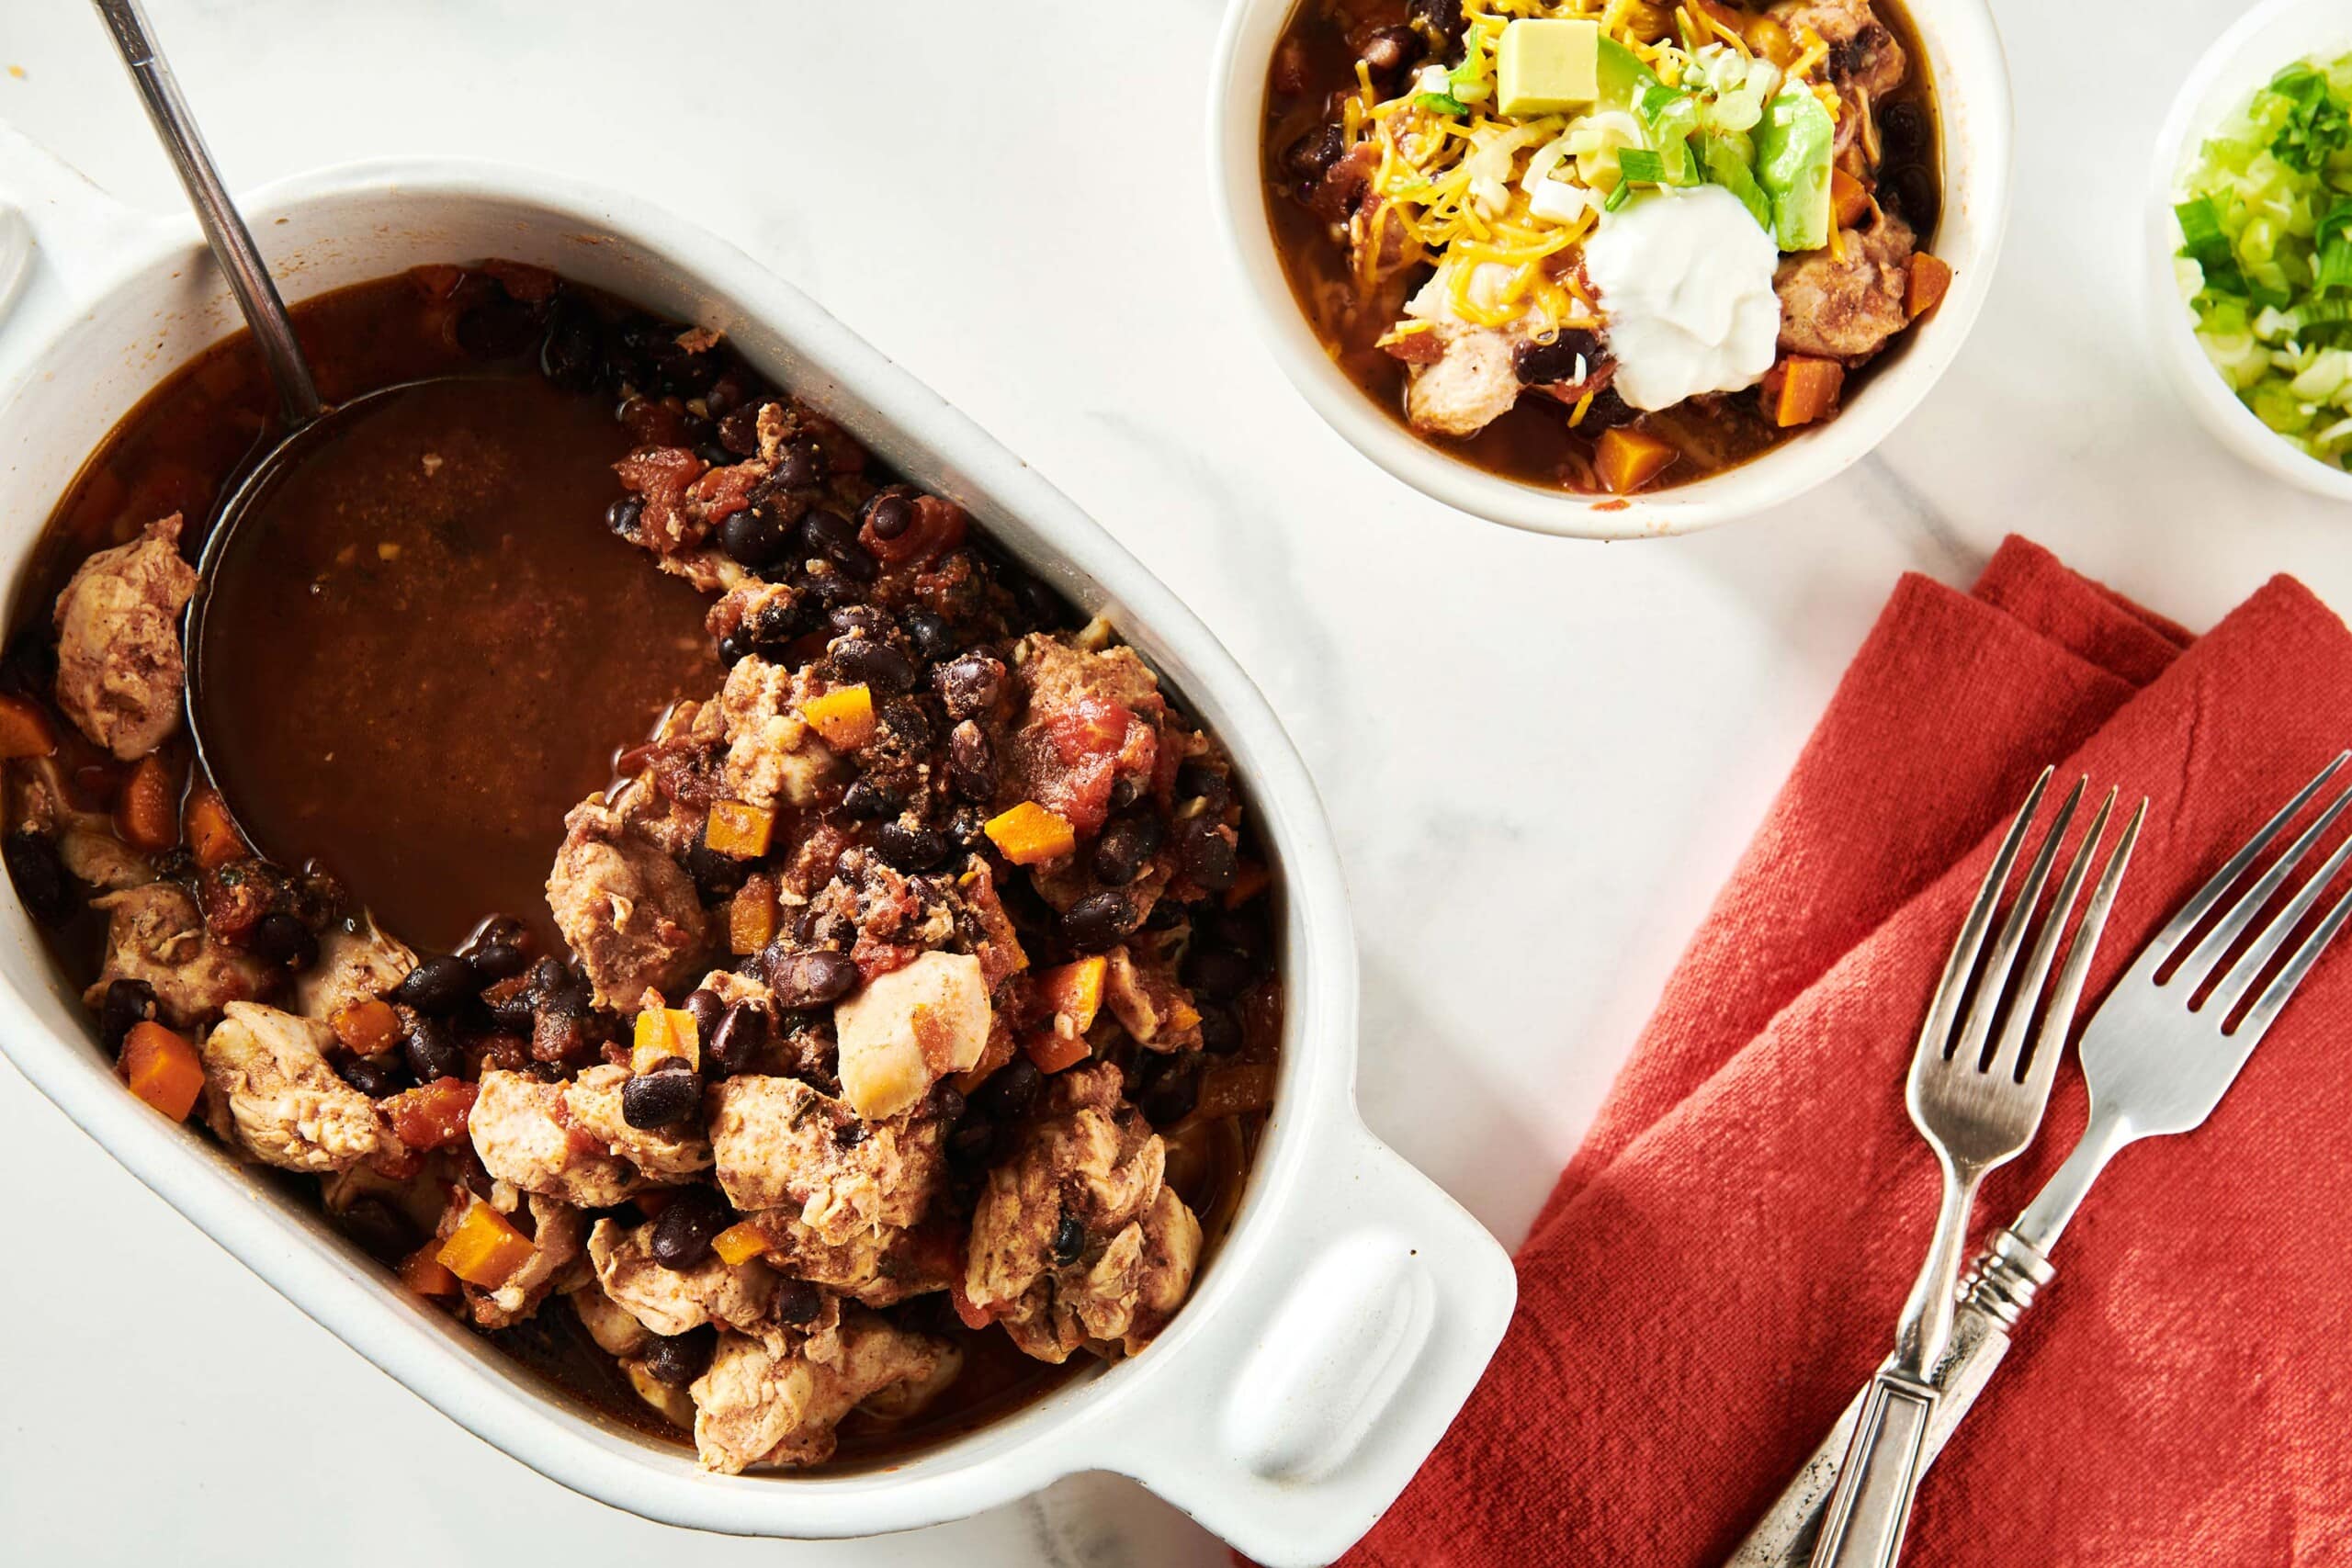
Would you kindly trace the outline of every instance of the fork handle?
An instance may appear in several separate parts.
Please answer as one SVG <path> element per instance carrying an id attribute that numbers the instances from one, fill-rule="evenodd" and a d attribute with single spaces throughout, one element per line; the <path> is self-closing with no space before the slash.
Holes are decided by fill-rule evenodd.
<path id="1" fill-rule="evenodd" d="M 1940 1396 L 1934 1387 L 1891 1368 L 1879 1372 L 1864 1402 L 1812 1560 L 1813 1568 L 1889 1568 L 1897 1561 L 1923 1464 L 1928 1431 Z"/>

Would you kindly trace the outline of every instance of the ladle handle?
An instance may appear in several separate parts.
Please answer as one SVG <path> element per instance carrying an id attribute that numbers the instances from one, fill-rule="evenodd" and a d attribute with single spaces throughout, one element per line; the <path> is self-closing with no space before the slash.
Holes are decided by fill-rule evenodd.
<path id="1" fill-rule="evenodd" d="M 154 128 L 165 144 L 209 240 L 277 387 L 289 429 L 298 429 L 316 419 L 324 408 L 283 302 L 251 235 L 223 186 L 166 61 L 153 42 L 139 0 L 94 0 L 130 72 Z"/>

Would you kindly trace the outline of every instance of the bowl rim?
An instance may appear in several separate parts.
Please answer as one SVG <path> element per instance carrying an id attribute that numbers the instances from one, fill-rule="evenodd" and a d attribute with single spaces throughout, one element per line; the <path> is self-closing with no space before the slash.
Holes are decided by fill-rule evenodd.
<path id="1" fill-rule="evenodd" d="M 2335 25 L 2340 51 L 2352 51 L 2352 14 L 2337 0 L 2262 0 L 2217 36 L 2199 56 L 2171 100 L 2150 160 L 2143 215 L 2143 313 L 2150 321 L 2159 364 L 2177 394 L 2211 435 L 2250 465 L 2312 494 L 2352 502 L 2352 474 L 2301 452 L 2270 430 L 2224 381 L 2198 340 L 2188 303 L 2180 298 L 2174 264 L 2181 241 L 2175 213 L 2195 145 L 2252 90 L 2236 79 L 2251 64 L 2268 75 L 2290 62 L 2290 58 L 2258 59 L 2271 28 L 2303 14 Z M 2292 60 L 2324 51 L 2326 44 L 2301 47 Z"/>
<path id="2" fill-rule="evenodd" d="M 1938 95 L 1944 128 L 1944 211 L 1968 211 L 1974 254 L 1955 260 L 1956 286 L 1885 373 L 1878 374 L 1838 419 L 1692 485 L 1623 497 L 1584 496 L 1491 474 L 1410 434 L 1338 370 L 1295 303 L 1272 240 L 1259 144 L 1267 65 L 1283 22 L 1301 0 L 1232 0 L 1219 33 L 1207 106 L 1209 180 L 1216 217 L 1260 341 L 1321 420 L 1356 450 L 1400 481 L 1464 513 L 1516 529 L 1557 536 L 1608 540 L 1668 536 L 1730 523 L 1793 500 L 1866 457 L 1919 404 L 1958 355 L 1986 299 L 2006 231 L 2011 192 L 2013 111 L 2008 67 L 1988 0 L 1905 0 L 1905 9 L 1939 60 Z M 1965 106 L 1965 157 L 1954 157 L 1954 109 Z M 1953 61 L 1973 62 L 1974 79 L 1961 92 L 1953 87 Z"/>
<path id="3" fill-rule="evenodd" d="M 339 209 L 395 223 L 398 209 L 474 202 L 566 226 L 581 243 L 621 243 L 685 287 L 827 361 L 854 363 L 862 385 L 796 383 L 821 401 L 889 399 L 878 416 L 903 424 L 939 471 L 987 493 L 978 510 L 993 534 L 1089 606 L 1114 614 L 1129 640 L 1164 669 L 1228 748 L 1283 868 L 1286 1018 L 1275 1102 L 1232 1224 L 1211 1268 L 1149 1355 L 1080 1376 L 1006 1417 L 886 1464 L 835 1474 L 720 1477 L 579 1411 L 463 1329 L 410 1304 L 349 1247 L 259 1190 L 223 1152 L 124 1095 L 82 1031 L 70 1037 L 38 1015 L 14 983 L 0 981 L 0 1044 L 33 1084 L 139 1179 L 338 1338 L 481 1438 L 561 1484 L 656 1520 L 734 1533 L 811 1537 L 861 1535 L 937 1523 L 1013 1500 L 1067 1474 L 1122 1462 L 1116 1424 L 1187 1396 L 1181 1380 L 1216 1345 L 1218 1315 L 1281 1265 L 1275 1244 L 1314 1175 L 1310 1161 L 1363 1128 L 1355 1109 L 1356 954 L 1342 874 L 1324 810 L 1304 762 L 1262 694 L 1212 632 L 1107 531 L 1010 451 L 786 281 L 725 241 L 644 202 L 565 176 L 472 158 L 408 157 L 349 163 L 278 180 L 243 198 L 256 227 L 285 214 Z M 152 295 L 202 268 L 194 220 L 118 214 L 102 265 L 79 285 L 80 306 L 36 328 L 6 324 L 39 339 L 11 364 L 0 410 L 36 391 L 64 354 L 113 325 L 95 306 Z M 44 495 L 4 564 L 12 582 L 22 573 L 53 497 Z M 0 939 L 36 946 L 21 908 L 0 908 Z M 156 364 L 148 386 L 178 367 Z"/>

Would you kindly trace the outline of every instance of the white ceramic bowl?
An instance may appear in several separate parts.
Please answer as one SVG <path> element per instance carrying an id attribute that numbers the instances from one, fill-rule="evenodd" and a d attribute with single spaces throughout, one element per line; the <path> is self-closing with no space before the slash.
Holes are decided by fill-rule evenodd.
<path id="1" fill-rule="evenodd" d="M 1234 1226 L 1170 1329 L 1140 1358 L 1085 1373 L 1017 1416 L 883 1467 L 824 1475 L 710 1476 L 684 1453 L 567 1403 L 476 1337 L 415 1301 L 320 1220 L 196 1131 L 161 1119 L 121 1089 L 94 1042 L 87 1015 L 49 963 L 16 898 L 0 897 L 0 1047 L 46 1095 L 146 1183 L 338 1337 L 473 1432 L 555 1480 L 618 1507 L 673 1523 L 742 1534 L 830 1538 L 918 1527 L 1007 1502 L 1076 1471 L 1108 1470 L 1134 1476 L 1261 1561 L 1326 1562 L 1365 1530 L 1433 1447 L 1489 1359 L 1515 1300 L 1509 1258 L 1471 1217 L 1371 1136 L 1352 1106 L 1358 986 L 1347 900 L 1324 816 L 1303 765 L 1259 693 L 1196 619 L 1095 524 L 1007 451 L 789 287 L 694 226 L 634 201 L 563 180 L 478 164 L 436 161 L 370 164 L 304 177 L 256 193 L 244 205 L 288 296 L 297 299 L 430 262 L 502 256 L 537 264 L 728 334 L 757 366 L 822 407 L 915 481 L 962 499 L 1008 547 L 1080 605 L 1110 615 L 1230 747 L 1283 878 L 1288 1022 L 1274 1109 Z M 29 220 L 35 262 L 0 334 L 0 544 L 14 588 L 49 508 L 108 429 L 161 377 L 235 326 L 233 310 L 188 220 L 131 214 L 0 126 L 0 186 Z M 0 300 L 22 272 L 24 225 L 0 220 Z"/>
<path id="2" fill-rule="evenodd" d="M 1295 302 L 1277 254 L 1266 205 L 1260 145 L 1271 53 L 1298 0 L 1233 0 L 1227 15 L 1215 67 L 1209 109 L 1211 179 L 1219 213 L 1253 304 L 1256 332 L 1307 401 L 1348 442 L 1396 477 L 1443 502 L 1495 522 L 1540 533 L 1605 539 L 1675 535 L 1733 520 L 1786 502 L 1844 470 L 1869 452 L 1916 406 L 1955 357 L 1985 298 L 2007 220 L 2010 177 L 2012 116 L 2007 68 L 1986 0 L 1906 0 L 1937 85 L 1943 145 L 1943 209 L 1934 251 L 1955 268 L 1951 290 L 1934 313 L 1912 329 L 1898 355 L 1853 397 L 1837 419 L 1781 444 L 1757 459 L 1696 482 L 1627 498 L 1575 494 L 1489 473 L 1414 436 L 1354 385 L 1329 355 Z"/>
<path id="3" fill-rule="evenodd" d="M 2201 423 L 2227 447 L 2253 466 L 2310 492 L 2352 502 L 2352 476 L 2295 449 L 2267 427 L 2222 378 L 2196 338 L 2192 315 L 2175 281 L 2174 259 L 2182 243 L 2174 205 L 2185 198 L 2188 170 L 2208 135 L 2283 67 L 2312 54 L 2334 58 L 2352 50 L 2352 9 L 2341 0 L 2266 0 L 2241 17 L 2209 49 L 2182 87 L 2157 138 L 2144 218 L 2143 292 L 2155 352 L 2167 379 Z"/>

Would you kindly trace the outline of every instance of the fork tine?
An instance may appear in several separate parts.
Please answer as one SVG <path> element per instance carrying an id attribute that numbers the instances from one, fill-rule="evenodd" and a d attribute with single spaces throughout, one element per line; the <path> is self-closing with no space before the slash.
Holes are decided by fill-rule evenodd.
<path id="1" fill-rule="evenodd" d="M 2019 1081 L 2032 1081 L 2029 1076 L 2018 1073 L 2039 1000 L 2091 862 L 2105 833 L 2119 792 L 2111 786 L 2090 823 L 2040 930 L 2000 1035 L 1990 1070 L 2019 1076 Z M 2034 1066 L 2039 1065 L 2046 1053 L 2036 1052 Z M 2064 1026 L 2057 1036 L 2063 1053 Z"/>
<path id="2" fill-rule="evenodd" d="M 2333 906 L 2322 922 L 2296 951 L 2276 978 L 2264 990 L 2232 1039 L 2242 1059 L 2259 1041 L 2304 977 L 2352 913 L 2352 890 L 2348 892 Z"/>
<path id="3" fill-rule="evenodd" d="M 2032 786 L 1987 872 L 1940 979 L 1919 1038 L 1918 1055 L 1924 1061 L 1931 1053 L 1940 1060 L 1985 932 L 2030 821 L 2035 815 L 2054 768 L 2045 767 Z"/>
<path id="4" fill-rule="evenodd" d="M 2178 946 L 2199 923 L 2228 889 L 2254 864 L 2270 842 L 2352 756 L 2352 750 L 2339 752 L 2243 847 L 2159 931 L 2143 956 L 2158 968 L 2170 960 Z"/>
<path id="5" fill-rule="evenodd" d="M 2028 1080 L 2045 1089 L 2055 1075 L 2095 954 L 2147 814 L 2149 801 L 2144 795 L 2126 824 L 2104 866 L 2051 994 L 2028 1071 Z"/>
<path id="6" fill-rule="evenodd" d="M 1984 1048 L 1999 1009 L 2014 959 L 2039 906 L 2042 890 L 2072 818 L 2078 807 L 2088 782 L 2086 775 L 2072 788 L 2045 835 L 1988 959 L 1960 1041 L 1950 1055 L 1955 1063 L 1989 1071 L 1996 1065 L 1984 1057 Z"/>
<path id="7" fill-rule="evenodd" d="M 2224 1025 L 2243 997 L 2254 987 L 2276 953 L 2299 927 L 2352 854 L 2352 837 L 2348 839 L 2327 858 L 2284 908 L 2262 929 L 2254 943 L 2216 986 L 2207 1004 L 2217 1025 Z M 2352 798 L 2350 790 L 2304 836 L 2305 841 L 2314 838 Z M 2310 845 L 2301 840 L 2281 861 L 2281 866 L 2291 864 Z"/>
<path id="8" fill-rule="evenodd" d="M 2348 790 L 2330 804 L 2227 910 L 2211 931 L 2200 941 L 2175 973 L 2176 978 L 2186 977 L 2191 982 L 2191 996 L 2203 980 L 2219 976 L 2230 953 L 2255 918 L 2265 909 L 2290 874 L 2352 801 L 2352 790 Z"/>

